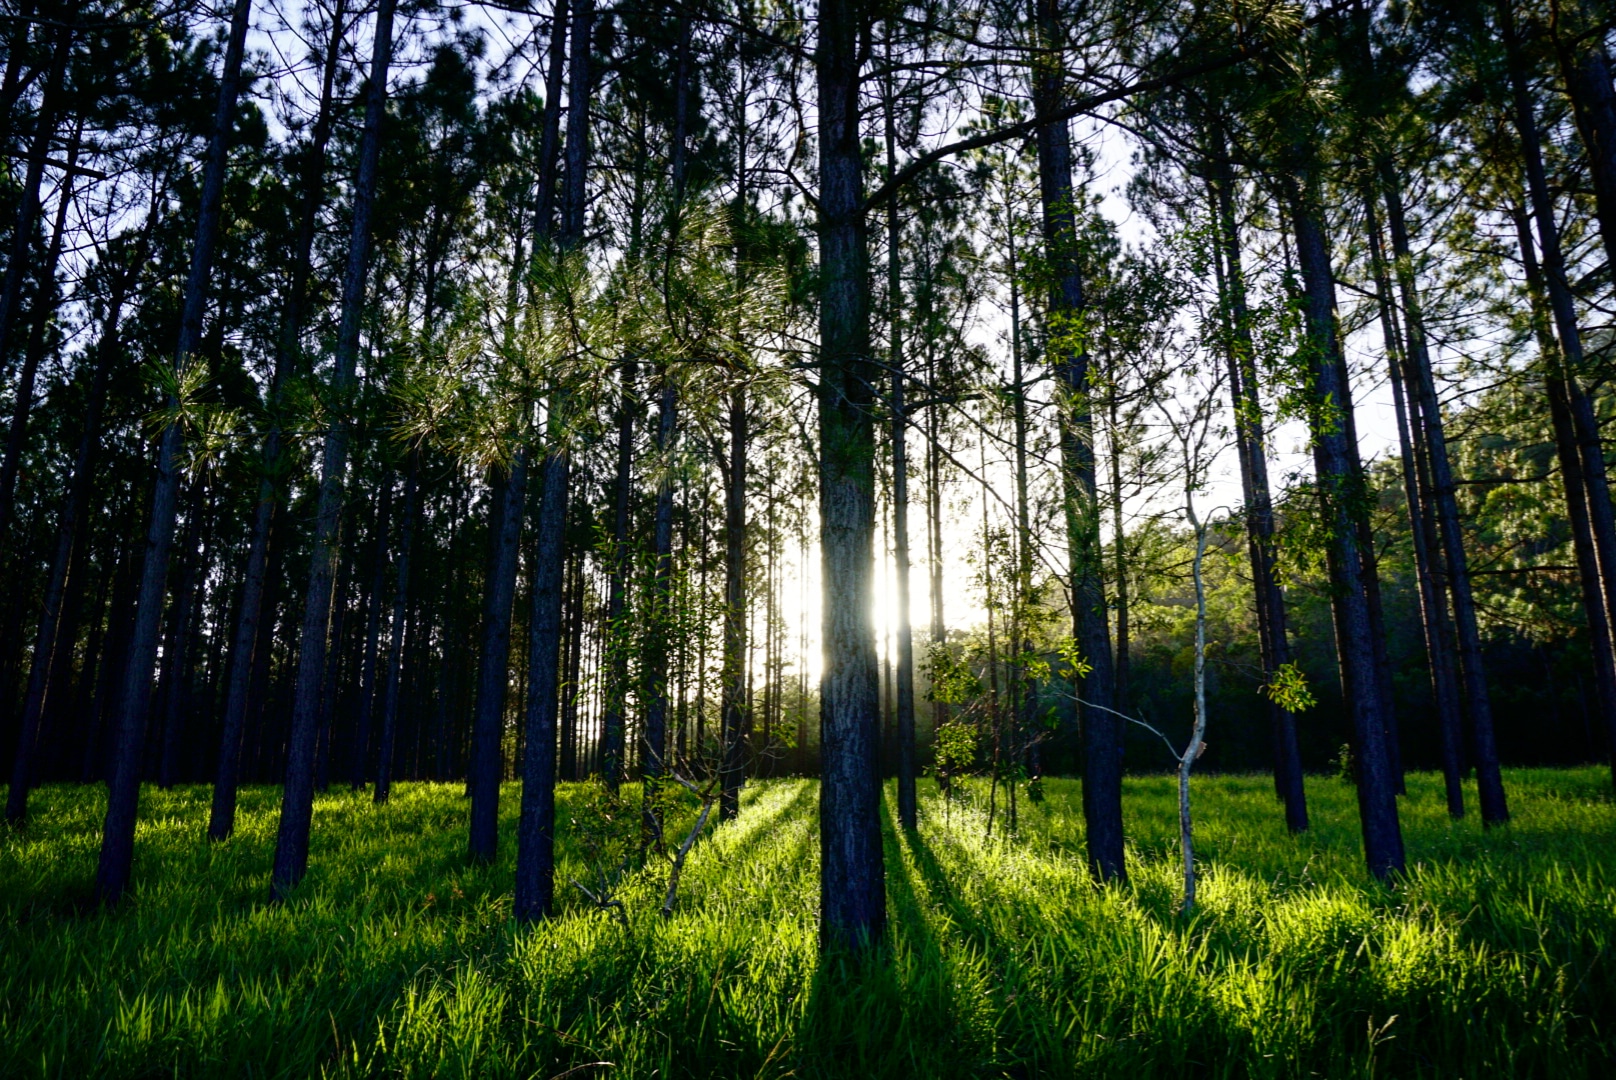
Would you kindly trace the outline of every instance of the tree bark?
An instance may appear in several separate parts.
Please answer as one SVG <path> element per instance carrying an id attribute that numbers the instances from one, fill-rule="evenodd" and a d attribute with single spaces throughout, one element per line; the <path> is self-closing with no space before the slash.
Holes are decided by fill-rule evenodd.
<path id="1" fill-rule="evenodd" d="M 114 273 L 102 335 L 95 352 L 94 367 L 83 419 L 84 425 L 74 459 L 71 486 L 58 523 L 57 542 L 46 585 L 24 701 L 18 747 L 14 757 L 6 809 L 7 821 L 15 825 L 26 820 L 28 792 L 34 782 L 36 750 L 42 722 L 57 680 L 51 673 L 70 649 L 62 647 L 70 638 L 67 597 L 69 579 L 83 576 L 80 564 L 83 547 L 79 528 L 95 486 L 95 465 L 100 445 L 101 423 L 112 369 L 119 350 L 119 329 L 130 285 L 144 259 L 146 245 L 143 239 L 130 263 Z"/>
<path id="2" fill-rule="evenodd" d="M 1286 602 L 1278 571 L 1274 516 L 1266 459 L 1265 438 L 1238 224 L 1234 208 L 1234 181 L 1220 128 L 1214 128 L 1214 198 L 1228 334 L 1227 361 L 1244 498 L 1248 546 L 1259 627 L 1259 644 L 1266 678 L 1272 683 L 1280 669 L 1291 663 Z M 1289 709 L 1269 700 L 1276 791 L 1284 804 L 1288 828 L 1295 834 L 1307 830 L 1309 820 L 1295 718 Z"/>
<path id="3" fill-rule="evenodd" d="M 320 688 L 325 665 L 348 453 L 347 398 L 353 391 L 361 323 L 363 317 L 382 123 L 386 100 L 396 0 L 381 0 L 378 9 L 352 220 L 345 271 L 331 385 L 339 404 L 324 439 L 319 496 L 299 652 L 286 776 L 271 887 L 272 899 L 284 899 L 306 872 L 313 800 L 313 768 Z"/>
<path id="4" fill-rule="evenodd" d="M 666 766 L 667 743 L 669 638 L 671 628 L 672 536 L 674 494 L 672 453 L 677 429 L 679 390 L 671 372 L 663 364 L 660 374 L 660 395 L 655 449 L 659 468 L 652 541 L 652 571 L 646 615 L 643 757 L 643 826 L 647 840 L 662 844 L 662 824 L 657 795 Z"/>
<path id="5" fill-rule="evenodd" d="M 501 467 L 493 487 L 493 501 L 490 573 L 486 591 L 481 653 L 473 725 L 473 751 L 469 784 L 471 800 L 469 851 L 473 861 L 492 862 L 497 855 L 499 786 L 502 770 L 503 729 L 509 673 L 510 640 L 526 485 L 526 450 L 518 449 L 509 469 Z"/>
<path id="6" fill-rule="evenodd" d="M 1344 381 L 1337 334 L 1334 282 L 1326 238 L 1318 216 L 1312 177 L 1287 182 L 1286 199 L 1294 230 L 1297 257 L 1304 288 L 1305 324 L 1313 378 L 1310 424 L 1321 514 L 1329 534 L 1327 552 L 1338 659 L 1353 731 L 1357 768 L 1357 791 L 1367 866 L 1376 879 L 1385 880 L 1403 872 L 1405 862 L 1391 763 L 1388 755 L 1386 714 L 1390 704 L 1382 700 L 1383 684 L 1377 664 L 1367 576 L 1374 571 L 1361 548 L 1366 494 L 1356 446 L 1345 418 L 1352 408 L 1350 388 Z"/>
<path id="7" fill-rule="evenodd" d="M 748 418 L 744 385 L 736 385 L 731 391 L 729 405 L 730 443 L 725 477 L 725 575 L 723 651 L 721 666 L 720 768 L 722 772 L 720 810 L 721 820 L 733 820 L 738 813 L 739 788 L 744 780 L 745 720 L 747 629 L 745 575 Z"/>
<path id="8" fill-rule="evenodd" d="M 550 914 L 554 896 L 555 793 L 562 595 L 570 460 L 566 447 L 558 445 L 546 454 L 533 567 L 532 609 L 530 623 L 529 692 L 526 708 L 522 799 L 519 826 L 514 911 L 519 922 L 533 922 Z"/>
<path id="9" fill-rule="evenodd" d="M 625 623 L 626 583 L 631 561 L 628 531 L 632 496 L 633 424 L 635 363 L 624 360 L 620 374 L 621 385 L 617 421 L 617 436 L 613 515 L 613 556 L 609 576 L 605 631 L 608 654 L 608 677 L 606 686 L 603 740 L 603 774 L 608 789 L 614 793 L 618 790 L 624 771 L 626 704 L 629 673 Z"/>
<path id="10" fill-rule="evenodd" d="M 1407 346 L 1403 358 L 1410 397 L 1417 405 L 1418 427 L 1430 480 L 1430 501 L 1439 527 L 1448 591 L 1451 595 L 1462 679 L 1470 715 L 1480 806 L 1484 825 L 1502 824 L 1510 818 L 1502 781 L 1480 635 L 1456 495 L 1456 489 L 1426 336 L 1400 187 L 1389 162 L 1383 162 L 1381 173 Z"/>
<path id="11" fill-rule="evenodd" d="M 128 888 L 132 865 L 141 768 L 140 751 L 145 741 L 148 693 L 154 664 L 178 503 L 182 433 L 178 420 L 169 420 L 160 437 L 156 479 L 139 591 L 118 709 L 117 741 L 97 874 L 97 894 L 102 903 L 116 904 Z M 185 289 L 174 366 L 176 376 L 188 370 L 201 335 L 206 295 L 218 234 L 229 137 L 232 131 L 250 6 L 249 0 L 235 0 L 205 169 L 190 269 Z"/>
<path id="12" fill-rule="evenodd" d="M 389 802 L 395 753 L 404 655 L 407 642 L 407 626 L 409 614 L 411 557 L 418 505 L 419 449 L 412 452 L 403 495 L 403 506 L 400 517 L 400 532 L 395 562 L 395 580 L 392 612 L 389 627 L 388 666 L 384 690 L 375 784 L 373 799 L 377 805 Z"/>
<path id="13" fill-rule="evenodd" d="M 883 937 L 885 920 L 884 864 L 879 824 L 879 786 L 875 768 L 879 731 L 879 687 L 872 612 L 875 465 L 873 388 L 880 372 L 870 353 L 870 279 L 859 108 L 862 41 L 869 17 L 860 0 L 826 0 L 820 6 L 816 58 L 819 118 L 819 257 L 820 261 L 819 466 L 825 666 L 821 684 L 822 775 L 820 808 L 822 949 L 871 947 Z"/>
<path id="14" fill-rule="evenodd" d="M 1076 229 L 1070 133 L 1066 120 L 1048 120 L 1036 129 L 1044 234 L 1053 279 L 1046 309 L 1051 359 L 1060 396 L 1060 448 L 1063 494 L 1070 555 L 1070 579 L 1075 641 L 1090 670 L 1081 680 L 1085 753 L 1083 797 L 1089 865 L 1101 881 L 1126 880 L 1121 795 L 1123 736 L 1120 720 L 1108 710 L 1113 707 L 1114 675 L 1106 605 L 1101 580 L 1099 521 L 1088 382 L 1089 356 L 1077 333 L 1085 302 L 1076 252 Z M 1034 68 L 1034 104 L 1037 117 L 1052 117 L 1059 113 L 1064 75 L 1057 44 L 1063 40 L 1058 0 L 1035 0 L 1035 15 L 1047 55 Z"/>
<path id="15" fill-rule="evenodd" d="M 233 831 L 242 750 L 255 662 L 254 652 L 260 637 L 270 545 L 277 513 L 277 475 L 282 445 L 279 417 L 273 417 L 261 453 L 262 467 L 230 653 L 220 745 L 208 831 L 210 841 L 224 841 Z M 280 391 L 301 348 L 302 315 L 311 269 L 311 255 L 325 186 L 326 152 L 331 131 L 335 82 L 339 62 L 345 2 L 337 0 L 323 67 L 321 97 L 304 171 L 305 190 L 281 330 L 277 345 L 269 397 L 271 411 L 278 408 Z"/>
<path id="16" fill-rule="evenodd" d="M 1400 457 L 1421 606 L 1421 621 L 1437 711 L 1446 799 L 1450 818 L 1459 819 L 1464 815 L 1462 780 L 1462 726 L 1456 661 L 1452 651 L 1448 608 L 1442 588 L 1441 551 L 1428 495 L 1430 489 L 1423 441 L 1411 437 L 1418 423 L 1409 413 L 1418 411 L 1418 403 L 1405 401 L 1404 370 L 1405 347 L 1394 313 L 1390 280 L 1383 256 L 1378 218 L 1372 196 L 1366 203 L 1366 224 L 1380 316 L 1383 328 L 1400 446 Z"/>

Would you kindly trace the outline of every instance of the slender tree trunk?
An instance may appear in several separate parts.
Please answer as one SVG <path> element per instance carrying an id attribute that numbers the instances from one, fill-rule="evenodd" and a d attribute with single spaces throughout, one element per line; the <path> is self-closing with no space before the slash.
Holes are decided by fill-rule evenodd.
<path id="1" fill-rule="evenodd" d="M 1114 680 L 1107 611 L 1101 581 L 1099 525 L 1088 379 L 1089 357 L 1073 334 L 1086 306 L 1075 249 L 1076 232 L 1071 141 L 1068 123 L 1062 120 L 1040 125 L 1037 140 L 1045 238 L 1053 280 L 1046 313 L 1050 355 L 1060 397 L 1060 447 L 1064 503 L 1069 544 L 1074 637 L 1090 671 L 1081 681 L 1086 759 L 1082 789 L 1090 870 L 1102 881 L 1126 880 L 1121 802 L 1123 738 L 1120 720 L 1112 713 Z M 1034 0 L 1040 34 L 1052 52 L 1035 66 L 1033 95 L 1037 116 L 1054 115 L 1060 105 L 1065 70 L 1052 44 L 1064 40 L 1057 0 Z"/>
<path id="2" fill-rule="evenodd" d="M 1422 628 L 1431 671 L 1433 694 L 1437 709 L 1446 798 L 1450 817 L 1463 818 L 1460 697 L 1451 642 L 1448 609 L 1440 586 L 1441 570 L 1434 564 L 1440 557 L 1428 494 L 1423 443 L 1410 437 L 1413 427 L 1405 398 L 1403 371 L 1404 347 L 1393 312 L 1390 279 L 1383 259 L 1378 219 L 1372 198 L 1366 205 L 1367 230 L 1388 359 L 1389 376 L 1400 443 L 1400 455 L 1422 614 Z"/>
<path id="3" fill-rule="evenodd" d="M 530 923 L 551 913 L 554 889 L 555 787 L 565 542 L 571 463 L 567 442 L 568 396 L 564 388 L 551 394 L 550 445 L 543 462 L 543 489 L 536 528 L 530 623 L 529 689 L 525 721 L 522 800 L 519 823 L 514 912 L 517 920 Z M 593 0 L 578 0 L 573 17 L 562 225 L 558 246 L 563 253 L 577 253 L 583 245 L 589 151 L 589 106 L 594 79 L 590 63 L 595 13 Z"/>
<path id="4" fill-rule="evenodd" d="M 896 643 L 895 706 L 898 741 L 897 786 L 899 821 L 905 829 L 915 830 L 918 824 L 916 781 L 918 770 L 914 706 L 913 645 L 910 618 L 910 561 L 908 527 L 908 473 L 906 437 L 905 375 L 901 313 L 902 289 L 900 246 L 901 235 L 896 192 L 886 206 L 888 253 L 888 319 L 890 331 L 890 390 L 894 567 L 897 605 L 895 633 Z M 886 84 L 885 133 L 888 176 L 896 173 L 896 130 L 892 84 L 889 76 Z"/>
<path id="5" fill-rule="evenodd" d="M 148 692 L 153 669 L 178 504 L 182 432 L 178 421 L 169 421 L 160 437 L 156 480 L 138 598 L 118 706 L 117 741 L 97 875 L 97 895 L 106 904 L 116 904 L 128 888 L 133 859 L 141 766 L 140 749 L 145 742 Z M 176 374 L 189 370 L 199 340 L 218 231 L 229 137 L 233 127 L 250 0 L 235 0 L 203 182 L 190 270 L 185 289 L 174 366 Z"/>
<path id="6" fill-rule="evenodd" d="M 630 505 L 632 497 L 633 423 L 635 363 L 624 360 L 620 373 L 621 386 L 617 420 L 616 467 L 614 489 L 612 562 L 609 576 L 605 632 L 608 652 L 608 674 L 604 715 L 603 752 L 604 779 L 609 790 L 615 793 L 621 783 L 624 767 L 626 704 L 629 671 L 625 621 L 626 585 L 631 562 L 629 535 Z"/>
<path id="7" fill-rule="evenodd" d="M 167 644 L 159 683 L 163 722 L 157 785 L 166 791 L 176 783 L 179 747 L 186 703 L 186 692 L 190 677 L 193 631 L 201 580 L 205 580 L 209 551 L 202 532 L 208 494 L 205 480 L 193 481 L 194 491 L 189 508 L 181 553 L 183 564 L 173 601 L 172 630 Z"/>
<path id="8" fill-rule="evenodd" d="M 377 805 L 389 801 L 395 753 L 403 663 L 407 644 L 407 627 L 409 616 L 411 560 L 418 498 L 419 450 L 412 452 L 403 495 L 403 506 L 400 517 L 400 533 L 395 562 L 395 580 L 392 615 L 389 624 L 388 664 L 384 690 L 375 784 L 373 799 Z"/>
<path id="9" fill-rule="evenodd" d="M 526 708 L 522 800 L 519 826 L 514 915 L 521 922 L 533 922 L 550 914 L 554 896 L 555 781 L 562 595 L 570 458 L 565 447 L 558 445 L 546 454 L 533 566 L 533 605 L 530 622 L 529 693 Z"/>
<path id="10" fill-rule="evenodd" d="M 1314 443 L 1314 460 L 1323 521 L 1329 533 L 1327 553 L 1338 658 L 1354 736 L 1359 806 L 1367 867 L 1381 881 L 1404 871 L 1404 853 L 1387 744 L 1386 703 L 1382 699 L 1383 682 L 1377 669 L 1372 618 L 1366 576 L 1374 571 L 1361 548 L 1364 507 L 1363 477 L 1354 440 L 1342 414 L 1352 411 L 1350 388 L 1343 382 L 1337 333 L 1334 284 L 1326 238 L 1315 209 L 1317 199 L 1310 180 L 1292 184 L 1287 196 L 1304 290 L 1306 331 L 1313 356 L 1313 415 L 1309 417 Z"/>
<path id="11" fill-rule="evenodd" d="M 1529 219 L 1525 207 L 1516 206 L 1513 213 L 1533 316 L 1533 325 L 1540 353 L 1560 468 L 1589 634 L 1597 690 L 1595 700 L 1611 765 L 1613 784 L 1616 784 L 1616 639 L 1603 594 L 1600 560 L 1589 508 L 1593 491 L 1585 475 L 1573 417 L 1572 398 L 1582 392 L 1564 368 L 1561 352 L 1555 339 L 1541 269 L 1535 253 Z"/>
<path id="12" fill-rule="evenodd" d="M 1214 167 L 1216 171 L 1214 194 L 1221 258 L 1218 264 L 1223 280 L 1228 335 L 1228 366 L 1245 503 L 1249 556 L 1252 569 L 1265 678 L 1272 681 L 1280 669 L 1291 663 L 1286 602 L 1278 573 L 1275 522 L 1267 470 L 1265 439 L 1238 225 L 1234 209 L 1234 180 L 1220 130 L 1215 128 Z M 1285 806 L 1288 827 L 1293 833 L 1307 830 L 1309 823 L 1303 773 L 1294 714 L 1271 699 L 1268 704 L 1272 737 L 1276 790 Z"/>
<path id="13" fill-rule="evenodd" d="M 391 469 L 384 474 L 373 524 L 370 557 L 371 578 L 367 589 L 366 618 L 355 737 L 349 764 L 350 789 L 357 791 L 367 784 L 371 775 L 370 754 L 377 691 L 376 687 L 380 654 L 380 635 L 387 566 L 387 542 L 393 485 L 393 474 Z"/>
<path id="14" fill-rule="evenodd" d="M 7 822 L 18 825 L 26 819 L 28 792 L 34 781 L 35 759 L 41 723 L 59 680 L 50 675 L 71 652 L 70 604 L 64 604 L 71 579 L 81 579 L 84 571 L 79 565 L 85 546 L 79 528 L 95 486 L 95 466 L 101 439 L 101 421 L 113 367 L 119 351 L 119 328 L 131 281 L 144 259 L 144 241 L 127 267 L 119 268 L 113 278 L 102 335 L 95 351 L 94 368 L 84 410 L 83 429 L 74 459 L 71 487 L 63 506 L 29 673 L 17 750 L 14 757 L 6 809 Z"/>
<path id="15" fill-rule="evenodd" d="M 1549 27 L 1581 140 L 1587 154 L 1594 191 L 1597 218 L 1607 257 L 1607 278 L 1616 274 L 1616 94 L 1611 63 L 1605 47 L 1606 24 L 1600 17 L 1600 8 L 1609 6 L 1591 4 L 1583 0 L 1550 0 Z"/>
<path id="16" fill-rule="evenodd" d="M 40 263 L 34 309 L 22 367 L 15 384 L 13 410 L 0 469 L 0 540 L 5 537 L 15 507 L 16 485 L 32 407 L 38 370 L 47 350 L 49 328 L 56 309 L 57 273 L 66 232 L 68 212 L 72 204 L 72 189 L 81 143 L 83 123 L 81 118 L 69 144 L 64 175 L 45 256 Z M 0 358 L 5 355 L 6 340 L 0 336 Z M 37 189 L 32 196 L 37 203 Z"/>
<path id="17" fill-rule="evenodd" d="M 325 435 L 319 497 L 299 653 L 286 777 L 271 887 L 272 899 L 284 899 L 306 873 L 313 800 L 313 769 L 319 694 L 325 664 L 348 452 L 347 424 L 340 404 Z M 372 216 L 391 53 L 396 0 L 382 0 L 378 8 L 347 262 L 344 275 L 332 387 L 339 402 L 352 392 L 368 274 Z"/>
<path id="18" fill-rule="evenodd" d="M 509 681 L 510 636 L 519 560 L 519 541 L 525 506 L 526 476 L 526 450 L 520 448 L 508 469 L 503 467 L 493 486 L 492 556 L 485 600 L 481 654 L 473 722 L 473 752 L 470 771 L 470 855 L 474 861 L 491 862 L 497 855 L 499 786 L 502 770 L 502 747 L 507 688 Z"/>
<path id="19" fill-rule="evenodd" d="M 219 753 L 207 838 L 218 842 L 228 838 L 233 830 L 242 745 L 246 727 L 253 673 L 257 668 L 254 650 L 259 641 L 271 539 L 277 512 L 276 474 L 280 461 L 281 433 L 278 416 L 271 423 L 262 451 L 262 468 L 231 647 Z M 278 408 L 280 390 L 301 348 L 302 314 L 311 268 L 311 255 L 325 186 L 326 152 L 331 131 L 334 91 L 344 25 L 345 2 L 337 0 L 324 61 L 320 102 L 304 169 L 304 194 L 297 241 L 270 389 L 271 409 Z"/>
<path id="20" fill-rule="evenodd" d="M 55 135 L 73 41 L 77 4 L 70 4 L 62 13 L 62 21 L 56 30 L 52 59 L 38 110 L 29 155 L 10 236 L 5 275 L 0 281 L 0 357 L 5 355 L 20 316 L 23 285 L 31 261 L 28 257 L 37 219 L 42 209 L 40 192 L 44 167 Z M 8 434 L 4 468 L 0 468 L 0 541 L 4 541 L 13 520 L 16 466 L 13 445 L 20 449 L 22 433 L 32 401 L 32 386 L 37 360 L 31 368 L 27 364 L 18 382 L 12 426 Z M 49 303 L 49 298 L 42 295 L 42 302 Z"/>
<path id="21" fill-rule="evenodd" d="M 1448 591 L 1451 596 L 1460 664 L 1475 751 L 1479 802 L 1484 825 L 1502 824 L 1510 818 L 1502 782 L 1480 634 L 1451 465 L 1427 341 L 1401 193 L 1395 172 L 1388 161 L 1382 167 L 1383 190 L 1406 333 L 1406 383 L 1419 418 L 1418 432 L 1426 460 L 1430 482 L 1430 501 L 1439 527 Z"/>
<path id="22" fill-rule="evenodd" d="M 722 820 L 733 820 L 738 812 L 739 789 L 744 779 L 744 725 L 745 719 L 747 630 L 745 579 L 746 523 L 745 504 L 746 491 L 748 423 L 745 386 L 737 384 L 731 391 L 729 405 L 730 446 L 725 476 L 725 586 L 723 652 L 721 663 L 721 793 L 720 812 Z"/>
<path id="23" fill-rule="evenodd" d="M 661 778 L 666 770 L 667 739 L 669 639 L 671 627 L 672 537 L 674 492 L 672 453 L 676 436 L 679 392 L 674 376 L 664 364 L 660 373 L 660 399 L 655 451 L 660 464 L 652 536 L 652 578 L 649 589 L 645 657 L 645 715 L 643 755 L 643 827 L 647 841 L 662 844 L 662 823 L 657 801 Z"/>

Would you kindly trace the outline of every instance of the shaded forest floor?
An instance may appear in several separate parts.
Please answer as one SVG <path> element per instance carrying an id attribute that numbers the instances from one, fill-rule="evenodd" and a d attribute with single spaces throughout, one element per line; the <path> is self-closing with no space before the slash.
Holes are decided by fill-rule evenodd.
<path id="1" fill-rule="evenodd" d="M 718 829 L 692 853 L 673 919 L 658 916 L 667 864 L 626 875 L 615 888 L 625 918 L 595 907 L 571 880 L 597 887 L 632 832 L 633 808 L 614 812 L 588 784 L 562 788 L 561 917 L 530 932 L 509 922 L 518 789 L 505 790 L 500 862 L 468 867 L 461 785 L 401 784 L 386 808 L 337 788 L 316 801 L 311 874 L 291 904 L 265 902 L 279 790 L 246 790 L 237 838 L 219 847 L 203 840 L 209 791 L 198 787 L 144 793 L 133 900 L 111 915 L 88 907 L 104 800 L 100 788 L 45 787 L 26 830 L 0 832 L 0 1076 L 104 1076 L 832 1076 L 1597 1076 L 1616 1065 L 1616 819 L 1606 770 L 1510 770 L 1514 823 L 1497 831 L 1445 819 L 1438 776 L 1412 775 L 1402 812 L 1412 874 L 1395 890 L 1372 885 L 1361 868 L 1353 789 L 1332 778 L 1309 778 L 1314 831 L 1291 839 L 1266 777 L 1225 776 L 1194 782 L 1203 876 L 1198 914 L 1181 920 L 1172 779 L 1132 777 L 1126 789 L 1132 885 L 1096 890 L 1084 870 L 1079 785 L 1051 779 L 1043 805 L 1022 803 L 1018 838 L 986 840 L 980 800 L 945 807 L 925 780 L 919 835 L 899 836 L 888 791 L 886 830 L 891 948 L 866 972 L 816 960 L 817 799 L 812 781 L 753 782 L 738 820 Z"/>

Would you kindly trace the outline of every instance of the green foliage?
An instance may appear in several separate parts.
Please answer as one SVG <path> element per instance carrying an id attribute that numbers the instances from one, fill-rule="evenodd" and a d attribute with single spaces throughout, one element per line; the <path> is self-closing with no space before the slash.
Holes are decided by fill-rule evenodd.
<path id="1" fill-rule="evenodd" d="M 934 769 L 940 785 L 947 789 L 954 778 L 969 770 L 975 763 L 978 748 L 979 734 L 974 725 L 958 720 L 954 720 L 937 727 L 934 738 Z"/>
<path id="2" fill-rule="evenodd" d="M 237 837 L 219 846 L 202 840 L 209 790 L 145 791 L 134 897 L 111 914 L 88 906 L 102 804 L 94 787 L 44 787 L 29 826 L 0 834 L 0 1076 L 551 1077 L 564 1073 L 642 1077 L 1325 1076 L 1601 1076 L 1616 1049 L 1616 810 L 1603 769 L 1510 771 L 1515 819 L 1507 830 L 1447 820 L 1439 775 L 1412 773 L 1402 806 L 1411 873 L 1395 891 L 1375 885 L 1363 869 L 1351 789 L 1312 782 L 1313 830 L 1288 836 L 1266 776 L 1228 776 L 1195 780 L 1202 876 L 1197 914 L 1179 919 L 1173 777 L 1125 780 L 1130 885 L 1097 891 L 1084 863 L 1080 785 L 1046 778 L 1046 801 L 1023 810 L 1018 843 L 984 836 L 985 806 L 923 800 L 919 832 L 905 835 L 883 814 L 891 945 L 866 967 L 818 958 L 816 790 L 807 780 L 749 783 L 738 820 L 720 826 L 692 852 L 674 917 L 657 915 L 661 882 L 647 872 L 622 879 L 626 928 L 564 883 L 582 873 L 578 836 L 599 804 L 587 785 L 561 786 L 557 918 L 527 929 L 508 920 L 514 842 L 487 868 L 465 863 L 463 790 L 456 784 L 399 784 L 386 808 L 343 790 L 318 797 L 311 876 L 287 904 L 264 901 L 279 791 L 247 788 Z M 502 801 L 504 836 L 515 837 L 516 790 Z"/>
<path id="3" fill-rule="evenodd" d="M 942 642 L 935 642 L 929 648 L 924 669 L 929 685 L 926 700 L 951 705 L 959 705 L 970 701 L 982 692 L 981 682 L 962 657 Z"/>
<path id="4" fill-rule="evenodd" d="M 1279 667 L 1264 689 L 1270 700 L 1289 712 L 1299 714 L 1314 706 L 1317 702 L 1299 665 L 1293 661 Z"/>

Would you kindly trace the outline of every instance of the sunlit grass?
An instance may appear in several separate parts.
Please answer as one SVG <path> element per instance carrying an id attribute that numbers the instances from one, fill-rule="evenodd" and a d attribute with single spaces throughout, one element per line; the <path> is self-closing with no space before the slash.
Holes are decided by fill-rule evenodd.
<path id="1" fill-rule="evenodd" d="M 1266 777 L 1196 779 L 1197 838 L 1203 873 L 1197 914 L 1181 919 L 1172 779 L 1131 778 L 1126 789 L 1131 885 L 1097 890 L 1085 871 L 1078 784 L 1048 780 L 1046 803 L 1021 802 L 1018 835 L 988 839 L 982 790 L 946 808 L 924 781 L 921 830 L 904 838 L 886 814 L 890 948 L 866 967 L 817 961 L 817 797 L 812 781 L 752 783 L 739 816 L 693 851 L 674 917 L 658 916 L 665 867 L 630 876 L 619 885 L 627 927 L 566 883 L 595 880 L 577 838 L 590 831 L 595 802 L 583 785 L 562 790 L 561 917 L 529 931 L 509 921 L 518 790 L 505 791 L 501 860 L 484 868 L 466 862 L 463 786 L 404 783 L 381 809 L 365 795 L 336 791 L 317 800 L 311 875 L 290 904 L 266 903 L 278 791 L 246 790 L 236 838 L 224 845 L 206 844 L 207 789 L 144 793 L 134 898 L 112 914 L 88 906 L 102 809 L 100 788 L 44 788 L 26 830 L 0 833 L 0 1076 L 551 1076 L 598 1061 L 573 1076 L 1178 1076 L 1608 1076 L 1616 1049 L 1616 807 L 1602 769 L 1509 772 L 1515 822 L 1496 831 L 1447 820 L 1438 777 L 1412 776 L 1402 808 L 1412 873 L 1394 890 L 1374 885 L 1361 866 L 1353 790 L 1331 778 L 1309 780 L 1315 830 L 1291 838 Z"/>

